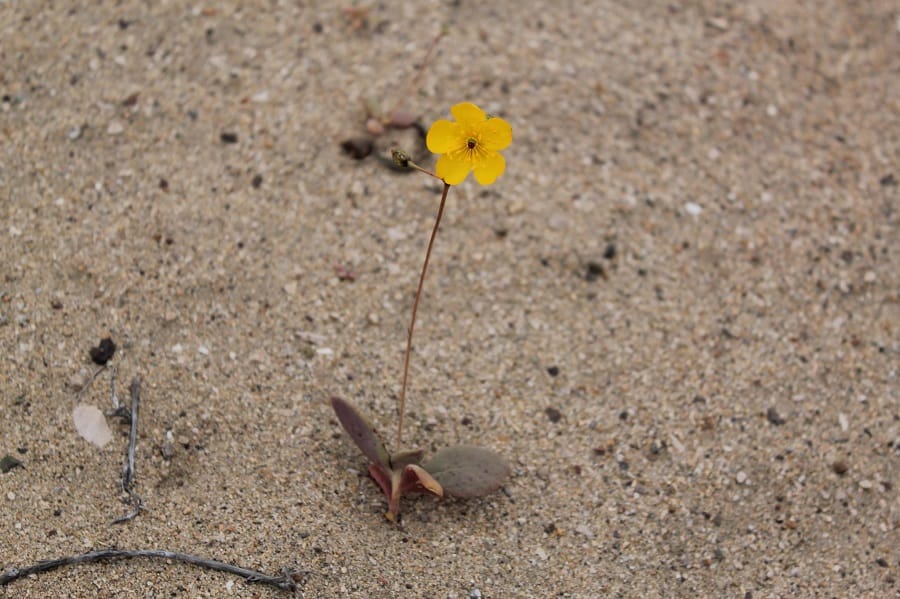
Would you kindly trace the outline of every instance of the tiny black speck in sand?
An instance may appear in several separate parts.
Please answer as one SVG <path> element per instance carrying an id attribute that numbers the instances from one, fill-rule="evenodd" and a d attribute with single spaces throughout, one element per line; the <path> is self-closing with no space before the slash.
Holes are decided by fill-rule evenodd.
<path id="1" fill-rule="evenodd" d="M 102 339 L 98 346 L 91 348 L 89 352 L 92 360 L 95 364 L 104 365 L 112 358 L 116 350 L 116 346 L 110 337 Z"/>
<path id="2" fill-rule="evenodd" d="M 562 416 L 560 411 L 553 407 L 548 407 L 545 409 L 545 413 L 550 421 L 553 423 L 559 422 Z"/>
<path id="3" fill-rule="evenodd" d="M 559 372 L 560 372 L 558 367 L 554 365 L 547 368 L 547 371 L 550 376 L 554 377 L 558 376 Z"/>
<path id="4" fill-rule="evenodd" d="M 223 143 L 228 144 L 234 144 L 238 142 L 238 137 L 237 133 L 231 132 L 222 132 L 220 135 L 220 139 Z"/>

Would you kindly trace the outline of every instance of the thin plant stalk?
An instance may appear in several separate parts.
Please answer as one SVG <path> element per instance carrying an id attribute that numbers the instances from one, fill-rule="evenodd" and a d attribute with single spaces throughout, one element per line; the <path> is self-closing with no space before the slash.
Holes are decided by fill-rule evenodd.
<path id="1" fill-rule="evenodd" d="M 440 204 L 432 232 L 429 241 L 423 265 L 420 276 L 412 310 L 411 320 L 409 328 L 404 361 L 404 367 L 399 407 L 399 413 L 397 435 L 397 445 L 402 447 L 402 439 L 406 392 L 412 341 L 418 307 L 433 246 L 443 214 L 450 184 L 444 183 Z"/>

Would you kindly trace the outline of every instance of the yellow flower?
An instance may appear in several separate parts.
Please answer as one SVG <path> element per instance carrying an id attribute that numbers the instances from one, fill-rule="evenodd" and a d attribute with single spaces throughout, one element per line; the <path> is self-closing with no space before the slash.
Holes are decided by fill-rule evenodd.
<path id="1" fill-rule="evenodd" d="M 441 155 L 436 166 L 436 175 L 452 186 L 461 183 L 467 176 L 470 171 L 474 171 L 475 178 L 481 185 L 490 185 L 505 171 L 505 160 L 499 152 L 509 146 L 512 140 L 512 132 L 510 124 L 502 118 L 489 116 L 475 104 L 465 102 L 453 106 L 450 111 L 456 122 L 443 119 L 436 121 L 428 131 L 426 142 L 428 149 L 433 153 Z"/>

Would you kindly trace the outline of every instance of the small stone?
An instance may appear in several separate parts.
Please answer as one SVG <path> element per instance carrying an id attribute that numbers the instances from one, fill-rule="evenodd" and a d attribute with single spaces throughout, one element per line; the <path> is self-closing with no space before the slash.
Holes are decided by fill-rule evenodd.
<path id="1" fill-rule="evenodd" d="M 832 469 L 835 473 L 839 475 L 843 475 L 849 470 L 849 466 L 844 460 L 839 460 L 832 463 Z"/>
<path id="2" fill-rule="evenodd" d="M 547 370 L 548 374 L 552 377 L 554 377 L 558 376 L 560 371 L 558 367 L 554 365 L 547 368 Z"/>
<path id="3" fill-rule="evenodd" d="M 470 599 L 482 599 L 483 596 L 481 591 L 479 589 L 475 588 L 470 591 L 469 594 Z"/>
<path id="4" fill-rule="evenodd" d="M 507 211 L 509 215 L 513 215 L 517 214 L 521 212 L 525 209 L 525 204 L 520 200 L 514 200 L 509 203 L 507 207 Z"/>
<path id="5" fill-rule="evenodd" d="M 766 112 L 769 117 L 776 117 L 778 114 L 778 109 L 775 105 L 771 104 L 769 104 L 766 109 Z"/>
<path id="6" fill-rule="evenodd" d="M 10 501 L 14 501 L 16 498 L 16 494 L 13 492 L 11 491 L 7 493 L 7 499 Z"/>
<path id="7" fill-rule="evenodd" d="M 291 295 L 295 295 L 298 289 L 298 285 L 294 280 L 285 284 L 283 288 L 286 294 Z"/>
<path id="8" fill-rule="evenodd" d="M 778 426 L 785 424 L 786 421 L 779 414 L 775 407 L 770 407 L 767 411 L 766 416 L 768 421 L 772 424 Z"/>
<path id="9" fill-rule="evenodd" d="M 72 374 L 67 381 L 67 386 L 71 389 L 76 392 L 80 391 L 84 388 L 85 384 L 85 378 L 80 374 Z"/>
<path id="10" fill-rule="evenodd" d="M 68 140 L 75 141 L 81 138 L 84 129 L 80 126 L 76 126 L 69 129 L 67 133 Z"/>
<path id="11" fill-rule="evenodd" d="M 367 322 L 372 325 L 376 325 L 379 324 L 380 319 L 377 313 L 369 313 L 367 317 Z"/>
<path id="12" fill-rule="evenodd" d="M 594 534 L 592 530 L 586 525 L 584 524 L 576 526 L 575 531 L 576 532 L 588 538 L 593 538 Z"/>
<path id="13" fill-rule="evenodd" d="M 222 143 L 229 144 L 234 144 L 238 143 L 239 138 L 237 132 L 224 131 L 220 133 L 220 139 Z"/>
<path id="14" fill-rule="evenodd" d="M 588 282 L 593 282 L 601 278 L 606 279 L 606 272 L 602 264 L 598 262 L 592 261 L 587 264 L 584 279 Z"/>
<path id="15" fill-rule="evenodd" d="M 5 455 L 0 461 L 0 473 L 6 473 L 16 468 L 23 467 L 23 465 L 21 461 L 14 457 L 9 455 Z"/>
<path id="16" fill-rule="evenodd" d="M 744 471 L 739 471 L 736 476 L 736 480 L 738 484 L 744 484 L 747 480 L 748 476 L 747 475 Z"/>
<path id="17" fill-rule="evenodd" d="M 874 486 L 872 481 L 867 479 L 866 479 L 859 481 L 859 486 L 864 490 L 871 490 Z"/>
<path id="18" fill-rule="evenodd" d="M 842 432 L 847 432 L 849 429 L 849 421 L 847 415 L 843 413 L 839 413 L 838 417 L 838 421 Z"/>
<path id="19" fill-rule="evenodd" d="M 693 216 L 699 216 L 702 212 L 702 207 L 697 204 L 692 202 L 687 202 L 684 207 L 687 213 Z"/>
<path id="20" fill-rule="evenodd" d="M 107 134 L 112 135 L 118 135 L 124 132 L 124 126 L 118 121 L 112 121 L 108 126 L 107 130 Z"/>

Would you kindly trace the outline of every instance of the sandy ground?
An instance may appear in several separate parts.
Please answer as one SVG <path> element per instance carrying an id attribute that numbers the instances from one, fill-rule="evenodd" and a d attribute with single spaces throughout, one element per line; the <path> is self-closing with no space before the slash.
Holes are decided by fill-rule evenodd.
<path id="1" fill-rule="evenodd" d="M 0 569 L 108 547 L 162 549 L 199 554 L 275 574 L 283 567 L 310 570 L 296 594 L 307 597 L 889 597 L 900 589 L 900 413 L 897 378 L 900 271 L 897 219 L 900 172 L 900 14 L 891 1 L 499 2 L 449 1 L 373 3 L 359 23 L 332 2 L 273 1 L 188 3 L 123 1 L 78 3 L 0 2 L 0 452 L 24 464 L 0 475 Z M 356 162 L 341 152 L 340 141 L 364 133 L 363 98 L 392 104 L 442 25 L 449 31 L 410 106 L 426 126 L 459 101 L 473 101 L 513 123 L 506 175 L 487 189 L 470 180 L 452 190 L 421 306 L 411 373 L 407 441 L 431 451 L 451 443 L 479 443 L 508 457 L 514 472 L 502 492 L 473 501 L 405 500 L 401 527 L 383 519 L 384 501 L 325 401 L 334 394 L 357 402 L 391 438 L 413 290 L 439 197 L 439 185 L 423 175 L 394 173 L 373 158 Z M 183 564 L 138 560 L 60 569 L 1 588 L 3 597 L 276 597 L 279 591 Z M 76 402 L 112 407 L 108 371 L 75 397 L 95 369 L 87 351 L 106 335 L 120 345 L 114 359 L 121 396 L 134 375 L 144 378 L 135 480 L 148 509 L 128 524 L 110 523 L 128 510 L 119 487 L 128 427 L 111 419 L 115 439 L 101 450 L 79 437 L 71 420 Z"/>

